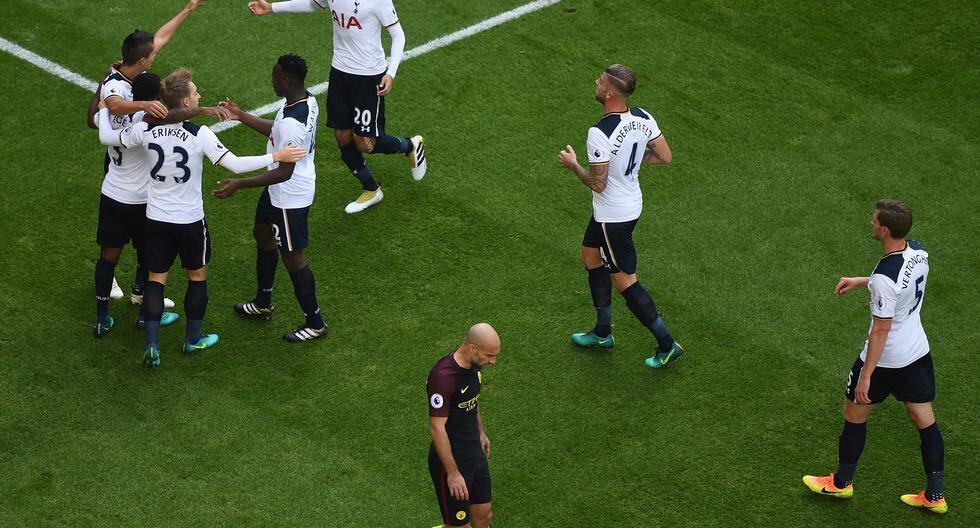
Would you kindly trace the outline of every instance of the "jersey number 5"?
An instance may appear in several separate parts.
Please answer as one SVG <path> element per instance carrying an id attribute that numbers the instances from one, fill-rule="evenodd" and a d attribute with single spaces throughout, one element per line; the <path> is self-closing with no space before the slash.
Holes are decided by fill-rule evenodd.
<path id="1" fill-rule="evenodd" d="M 919 307 L 924 294 L 924 292 L 921 288 L 921 285 L 924 280 L 925 276 L 920 276 L 915 282 L 915 292 L 916 302 L 914 306 L 910 309 L 909 314 L 913 312 Z"/>
<path id="2" fill-rule="evenodd" d="M 177 168 L 183 170 L 183 177 L 175 176 L 176 183 L 185 183 L 190 179 L 191 173 L 189 168 L 186 164 L 189 158 L 189 156 L 185 149 L 179 146 L 175 146 L 172 152 L 182 158 L 175 164 Z M 149 143 L 146 147 L 158 154 L 158 159 L 150 173 L 151 178 L 162 182 L 166 180 L 166 176 L 159 176 L 158 173 L 164 163 L 165 157 L 163 149 L 160 145 L 153 143 Z"/>

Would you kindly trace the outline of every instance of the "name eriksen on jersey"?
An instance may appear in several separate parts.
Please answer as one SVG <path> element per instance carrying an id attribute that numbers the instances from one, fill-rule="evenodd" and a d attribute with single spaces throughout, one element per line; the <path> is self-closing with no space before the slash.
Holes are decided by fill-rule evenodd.
<path id="1" fill-rule="evenodd" d="M 909 260 L 904 269 L 902 282 L 903 284 L 902 289 L 904 290 L 908 287 L 911 280 L 912 272 L 916 265 L 924 262 L 928 265 L 928 257 L 923 255 L 915 255 Z"/>
<path id="2" fill-rule="evenodd" d="M 154 139 L 162 137 L 176 137 L 185 142 L 189 140 L 189 135 L 183 129 L 175 128 L 154 128 L 151 132 L 152 136 Z"/>
<path id="3" fill-rule="evenodd" d="M 653 134 L 649 127 L 646 123 L 639 121 L 629 121 L 626 125 L 621 128 L 614 141 L 612 155 L 617 155 L 619 150 L 627 136 L 631 131 L 639 130 L 647 136 L 648 140 L 651 139 Z"/>

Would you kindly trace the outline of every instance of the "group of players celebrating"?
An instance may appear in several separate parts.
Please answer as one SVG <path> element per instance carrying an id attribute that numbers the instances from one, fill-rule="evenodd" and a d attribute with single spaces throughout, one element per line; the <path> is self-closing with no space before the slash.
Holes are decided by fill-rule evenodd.
<path id="1" fill-rule="evenodd" d="M 149 71 L 157 54 L 203 0 L 191 0 L 179 14 L 153 34 L 137 29 L 122 44 L 122 61 L 113 65 L 93 97 L 88 117 L 107 150 L 97 235 L 101 251 L 95 270 L 96 312 L 95 337 L 107 336 L 116 323 L 107 310 L 116 265 L 127 242 L 135 248 L 137 265 L 131 300 L 141 305 L 136 324 L 145 330 L 144 365 L 155 368 L 161 364 L 159 330 L 181 318 L 164 294 L 169 272 L 178 255 L 189 279 L 183 306 L 186 318 L 185 353 L 198 352 L 218 344 L 218 335 L 201 330 L 208 301 L 207 268 L 213 246 L 204 213 L 202 189 L 203 157 L 235 173 L 266 171 L 251 177 L 221 179 L 213 195 L 224 200 L 244 188 L 261 187 L 252 230 L 256 245 L 256 291 L 253 299 L 233 306 L 241 317 L 269 319 L 273 314 L 273 283 L 280 256 L 290 276 L 305 321 L 283 337 L 292 343 L 324 337 L 328 326 L 319 310 L 314 275 L 303 251 L 308 245 L 308 218 L 316 187 L 315 154 L 319 106 L 306 87 L 307 64 L 299 55 L 283 54 L 272 67 L 272 88 L 283 101 L 272 121 L 248 113 L 228 98 L 212 107 L 200 107 L 201 94 L 190 70 L 180 69 L 162 79 Z M 871 290 L 873 323 L 868 340 L 848 379 L 838 472 L 826 477 L 804 476 L 805 484 L 814 492 L 846 499 L 853 495 L 853 473 L 864 442 L 864 427 L 872 407 L 891 394 L 902 400 L 920 432 L 928 486 L 922 493 L 901 497 L 908 504 L 943 514 L 947 509 L 942 488 L 943 442 L 930 407 L 935 391 L 931 357 L 919 317 L 929 258 L 918 243 L 905 241 L 912 215 L 902 202 L 884 201 L 877 203 L 872 227 L 887 252 L 870 278 L 842 278 L 837 293 L 866 285 Z M 559 152 L 559 161 L 593 192 L 593 212 L 584 234 L 581 252 L 596 313 L 596 325 L 589 331 L 571 334 L 571 342 L 580 347 L 612 348 L 611 307 L 613 285 L 657 342 L 645 365 L 664 369 L 685 353 L 668 331 L 652 297 L 636 277 L 637 261 L 632 235 L 643 209 L 638 174 L 641 164 L 671 164 L 672 153 L 655 119 L 647 110 L 627 104 L 637 85 L 634 71 L 615 63 L 596 78 L 595 98 L 604 108 L 604 116 L 587 134 L 588 169 L 581 166 L 571 145 Z M 333 56 L 327 100 L 327 126 L 334 131 L 341 158 L 362 186 L 361 194 L 344 209 L 353 215 L 383 200 L 383 194 L 362 154 L 405 154 L 416 182 L 425 176 L 427 164 L 423 137 L 399 137 L 385 134 L 384 98 L 391 90 L 406 40 L 391 0 L 291 0 L 274 3 L 258 0 L 247 4 L 253 15 L 312 12 L 329 8 L 333 22 Z M 479 410 L 481 369 L 496 362 L 501 342 L 494 329 L 485 323 L 471 327 L 463 344 L 432 367 L 427 384 L 431 436 L 430 471 L 445 526 L 487 527 L 491 518 L 490 446 Z M 208 128 L 187 121 L 200 115 L 237 120 L 268 139 L 265 155 L 237 157 Z M 387 61 L 381 42 L 382 26 L 392 35 L 391 58 Z"/>
<path id="2" fill-rule="evenodd" d="M 306 89 L 307 64 L 297 55 L 282 55 L 272 69 L 273 90 L 284 101 L 273 121 L 244 112 L 230 99 L 211 107 L 199 107 L 201 95 L 190 71 L 181 68 L 162 80 L 149 70 L 157 54 L 203 0 L 191 0 L 182 11 L 154 34 L 136 30 L 122 41 L 122 61 L 113 65 L 98 89 L 90 109 L 90 125 L 99 128 L 100 141 L 108 147 L 97 238 L 101 251 L 95 274 L 96 306 L 95 336 L 104 337 L 116 324 L 107 307 L 122 246 L 131 242 L 137 254 L 137 270 L 131 299 L 142 306 L 136 324 L 146 330 L 145 365 L 160 366 L 159 328 L 177 322 L 179 314 L 163 310 L 175 305 L 163 295 L 166 278 L 178 254 L 190 280 L 184 302 L 187 327 L 184 352 L 196 352 L 215 345 L 219 336 L 201 331 L 207 304 L 207 266 L 211 252 L 211 239 L 204 214 L 202 190 L 203 157 L 238 174 L 266 168 L 264 173 L 248 178 L 219 180 L 222 187 L 212 193 L 218 198 L 229 198 L 240 188 L 263 187 L 256 209 L 253 233 L 256 243 L 257 292 L 251 300 L 235 305 L 234 311 L 244 317 L 269 319 L 273 314 L 272 289 L 280 255 L 291 279 L 298 302 L 306 317 L 304 323 L 283 335 L 288 342 L 300 342 L 320 338 L 328 331 L 317 301 L 314 275 L 303 252 L 308 243 L 308 217 L 315 193 L 315 139 L 319 110 L 316 100 Z M 331 11 L 340 11 L 345 22 L 334 34 L 334 54 L 328 98 L 328 126 L 334 130 L 343 161 L 362 184 L 363 192 L 344 209 L 349 213 L 358 213 L 382 200 L 383 194 L 361 153 L 405 154 L 416 182 L 424 177 L 428 165 L 422 136 L 400 137 L 384 133 L 384 96 L 390 91 L 404 47 L 404 34 L 391 3 L 334 2 Z M 186 121 L 199 115 L 238 120 L 269 139 L 265 155 L 238 158 L 224 147 L 209 128 Z M 327 7 L 314 1 L 294 1 L 271 4 L 261 1 L 248 4 L 254 14 L 313 11 Z M 380 38 L 380 27 L 386 27 L 393 38 L 391 62 L 386 61 Z"/>

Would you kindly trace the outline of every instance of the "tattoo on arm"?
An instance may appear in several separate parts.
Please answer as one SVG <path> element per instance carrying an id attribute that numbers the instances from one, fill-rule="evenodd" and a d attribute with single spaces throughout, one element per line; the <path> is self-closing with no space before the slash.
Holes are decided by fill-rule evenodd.
<path id="1" fill-rule="evenodd" d="M 647 163 L 655 163 L 664 161 L 658 152 L 649 144 L 646 147 L 644 155 L 644 161 Z"/>
<path id="2" fill-rule="evenodd" d="M 608 178 L 608 164 L 590 164 L 589 169 L 579 167 L 575 172 L 580 181 L 595 192 L 603 192 L 606 187 Z"/>

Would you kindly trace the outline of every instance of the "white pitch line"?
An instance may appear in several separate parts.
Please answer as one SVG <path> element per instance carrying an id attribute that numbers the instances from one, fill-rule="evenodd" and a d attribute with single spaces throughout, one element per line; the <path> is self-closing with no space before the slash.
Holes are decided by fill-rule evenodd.
<path id="1" fill-rule="evenodd" d="M 51 74 L 61 78 L 90 92 L 94 92 L 98 84 L 51 61 L 1 37 L 0 38 L 0 49 L 28 62 L 41 69 Z"/>
<path id="2" fill-rule="evenodd" d="M 403 61 L 431 52 L 466 38 L 485 31 L 538 10 L 561 2 L 561 0 L 536 0 L 450 34 L 443 36 L 404 52 Z M 281 104 L 280 100 L 249 111 L 252 115 L 265 115 L 270 114 L 278 110 Z M 241 123 L 237 121 L 226 121 L 217 123 L 209 128 L 216 133 L 232 128 Z M 314 95 L 319 95 L 327 91 L 328 82 L 323 82 L 307 89 Z"/>

